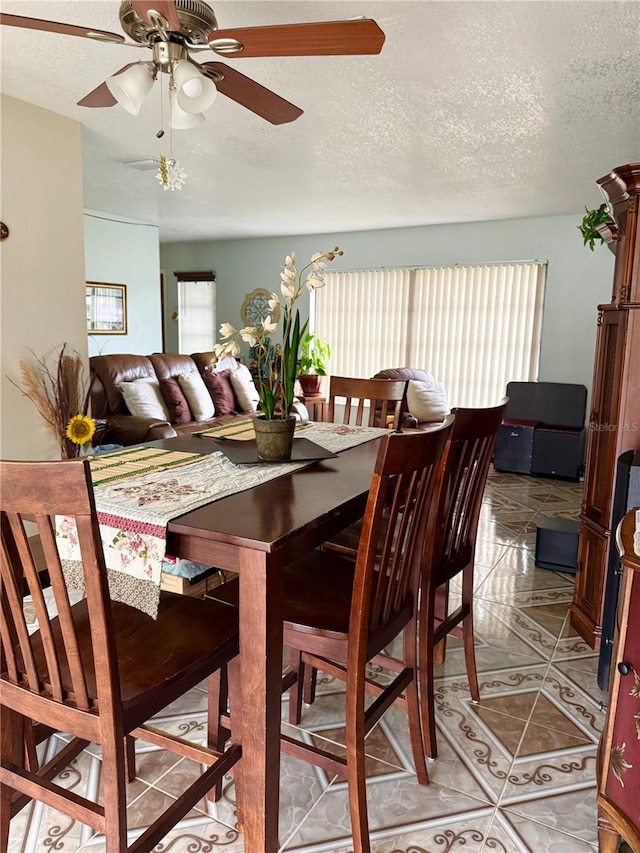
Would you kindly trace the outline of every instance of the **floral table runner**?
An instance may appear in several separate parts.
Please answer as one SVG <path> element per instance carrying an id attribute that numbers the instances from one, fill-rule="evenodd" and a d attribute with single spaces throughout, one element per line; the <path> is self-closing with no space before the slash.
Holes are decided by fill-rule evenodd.
<path id="1" fill-rule="evenodd" d="M 112 597 L 143 610 L 153 617 L 157 615 L 162 567 L 166 548 L 166 526 L 171 519 L 203 505 L 251 488 L 302 468 L 311 463 L 299 462 L 245 466 L 233 464 L 222 452 L 214 451 L 203 455 L 185 454 L 181 460 L 174 452 L 171 459 L 159 453 L 154 470 L 139 474 L 135 469 L 117 465 L 119 453 L 90 462 L 99 479 L 94 483 L 95 499 Z M 386 434 L 388 430 L 371 427 L 353 427 L 330 423 L 313 423 L 304 429 L 304 436 L 333 452 L 340 452 Z M 74 520 L 67 517 L 58 517 L 56 530 L 68 580 L 75 588 L 82 588 L 78 545 Z M 151 466 L 151 459 L 143 453 L 138 462 Z"/>

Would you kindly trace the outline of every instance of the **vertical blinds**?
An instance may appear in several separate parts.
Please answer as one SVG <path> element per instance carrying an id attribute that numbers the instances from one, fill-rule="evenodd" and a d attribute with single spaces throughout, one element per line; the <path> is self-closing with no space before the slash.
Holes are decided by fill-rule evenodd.
<path id="1" fill-rule="evenodd" d="M 330 342 L 332 348 L 331 371 L 334 375 L 371 376 L 380 369 L 399 366 L 422 367 L 445 385 L 450 406 L 483 406 L 495 404 L 504 394 L 508 381 L 532 381 L 537 380 L 546 266 L 539 261 L 462 267 L 358 271 L 342 273 L 325 273 L 327 286 L 315 292 L 315 332 Z"/>

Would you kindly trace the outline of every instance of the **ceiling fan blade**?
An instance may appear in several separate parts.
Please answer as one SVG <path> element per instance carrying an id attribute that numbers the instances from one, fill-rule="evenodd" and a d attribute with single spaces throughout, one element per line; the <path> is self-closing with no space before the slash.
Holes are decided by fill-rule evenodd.
<path id="1" fill-rule="evenodd" d="M 149 12 L 155 11 L 163 17 L 168 23 L 170 30 L 180 31 L 181 25 L 178 17 L 174 0 L 133 0 L 132 6 L 136 14 L 153 26 L 153 21 L 148 18 Z"/>
<path id="2" fill-rule="evenodd" d="M 286 123 L 293 121 L 303 114 L 303 110 L 251 79 L 232 68 L 220 62 L 209 62 L 200 65 L 201 71 L 213 80 L 219 92 L 240 104 L 275 125 Z"/>
<path id="3" fill-rule="evenodd" d="M 78 102 L 77 106 L 96 108 L 111 107 L 117 105 L 117 99 L 112 95 L 105 81 Z M 122 73 L 137 63 L 128 63 L 111 76 L 116 76 Z"/>
<path id="4" fill-rule="evenodd" d="M 386 36 L 373 19 L 360 18 L 352 20 L 329 22 L 293 24 L 218 30 L 212 34 L 209 45 L 213 50 L 231 58 L 245 57 L 300 56 L 323 55 L 378 54 L 381 50 Z"/>
<path id="5" fill-rule="evenodd" d="M 105 41 L 122 43 L 126 40 L 122 35 L 100 30 L 69 24 L 8 14 L 0 13 L 0 24 L 11 26 L 88 38 L 94 39 L 98 41 Z"/>

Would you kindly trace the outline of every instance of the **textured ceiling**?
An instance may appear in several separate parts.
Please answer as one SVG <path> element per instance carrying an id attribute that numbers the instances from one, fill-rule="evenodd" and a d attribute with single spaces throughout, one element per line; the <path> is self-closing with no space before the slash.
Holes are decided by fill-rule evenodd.
<path id="1" fill-rule="evenodd" d="M 218 97 L 202 127 L 155 138 L 161 122 L 158 82 L 136 118 L 119 107 L 83 110 L 76 102 L 126 63 L 148 58 L 148 51 L 60 35 L 1 27 L 3 93 L 76 119 L 83 124 L 84 207 L 159 224 L 162 241 L 328 232 L 571 213 L 601 203 L 595 180 L 615 166 L 640 160 L 640 3 L 603 0 L 517 0 L 409 1 L 225 0 L 212 4 L 221 28 L 342 19 L 362 15 L 375 19 L 387 36 L 379 57 L 305 57 L 223 60 L 305 110 L 293 124 L 273 126 L 223 96 Z M 1 11 L 119 32 L 117 0 L 0 0 Z M 190 177 L 182 192 L 163 192 L 151 171 L 136 171 L 121 161 L 170 154 L 170 145 Z M 201 62 L 217 58 L 208 51 L 196 56 Z"/>

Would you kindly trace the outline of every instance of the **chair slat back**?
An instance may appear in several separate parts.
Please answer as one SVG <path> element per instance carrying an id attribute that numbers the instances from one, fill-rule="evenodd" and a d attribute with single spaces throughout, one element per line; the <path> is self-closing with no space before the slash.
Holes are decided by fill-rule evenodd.
<path id="1" fill-rule="evenodd" d="M 0 462 L 0 502 L 2 535 L 1 560 L 2 609 L 1 632 L 2 648 L 8 680 L 33 694 L 85 711 L 95 709 L 96 689 L 99 704 L 120 703 L 113 629 L 104 560 L 93 496 L 88 462 L 79 461 L 59 462 Z M 63 517 L 69 534 L 77 536 L 80 549 L 91 637 L 78 635 L 56 534 L 56 516 Z M 36 526 L 49 575 L 57 616 L 49 615 L 28 532 L 28 522 Z M 23 599 L 25 584 L 32 599 L 39 630 L 30 634 L 24 614 Z M 95 671 L 97 685 L 87 685 L 86 670 Z M 93 658 L 93 665 L 88 667 L 87 655 Z"/>
<path id="2" fill-rule="evenodd" d="M 416 602 L 429 511 L 436 492 L 439 463 L 454 419 L 450 416 L 434 431 L 405 434 L 393 433 L 383 437 L 377 459 L 362 526 L 357 558 L 351 616 L 350 634 L 365 642 L 368 634 L 381 631 L 403 612 L 410 613 Z"/>
<path id="3" fill-rule="evenodd" d="M 336 398 L 345 398 L 342 423 L 346 425 L 391 427 L 395 431 L 401 429 L 401 417 L 408 384 L 406 380 L 367 379 L 331 376 L 329 392 L 328 422 L 336 422 Z"/>
<path id="4" fill-rule="evenodd" d="M 454 575 L 473 559 L 478 522 L 484 490 L 499 428 L 508 401 L 505 397 L 496 407 L 478 409 L 462 408 L 454 409 L 455 420 L 443 461 L 440 499 L 434 513 L 432 530 L 436 543 L 435 581 L 438 585 Z"/>

